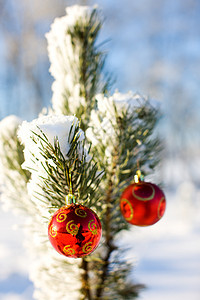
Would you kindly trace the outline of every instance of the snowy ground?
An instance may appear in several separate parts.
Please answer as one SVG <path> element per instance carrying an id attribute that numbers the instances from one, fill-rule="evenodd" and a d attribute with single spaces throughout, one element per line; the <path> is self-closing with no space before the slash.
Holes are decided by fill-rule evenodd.
<path id="1" fill-rule="evenodd" d="M 0 297 L 1 300 L 31 300 L 32 298 L 33 287 L 31 283 L 28 278 L 28 271 L 29 261 L 24 249 L 22 245 L 24 240 L 22 228 L 23 224 L 23 220 L 19 218 L 8 212 L 5 213 L 1 207 L 0 214 L 0 226 L 1 230 L 0 245 Z M 20 227 L 16 230 L 16 224 Z"/>
<path id="2" fill-rule="evenodd" d="M 141 300 L 189 300 L 200 300 L 200 237 L 199 233 L 200 227 L 200 209 L 196 206 L 191 206 L 192 202 L 187 201 L 183 204 L 181 197 L 181 192 L 177 193 L 166 192 L 168 201 L 167 210 L 165 216 L 156 224 L 150 227 L 141 228 L 133 227 L 132 232 L 128 232 L 124 237 L 124 242 L 130 243 L 130 235 L 132 238 L 133 252 L 127 253 L 127 259 L 133 260 L 136 266 L 133 275 L 136 282 L 145 284 L 148 288 L 141 293 Z M 0 244 L 0 300 L 32 300 L 33 285 L 28 278 L 28 270 L 29 261 L 22 246 L 23 240 L 23 234 L 20 228 L 16 230 L 11 229 L 16 222 L 21 226 L 23 221 L 5 212 L 1 211 L 0 216 L 1 237 Z M 198 196 L 197 190 L 195 195 Z"/>
<path id="3" fill-rule="evenodd" d="M 199 233 L 200 225 L 197 221 L 200 213 L 194 212 L 193 221 L 189 211 L 184 214 L 182 210 L 181 203 L 167 195 L 169 200 L 166 214 L 160 222 L 149 228 L 134 229 L 133 235 L 134 255 L 136 259 L 136 266 L 134 274 L 135 280 L 139 282 L 147 285 L 147 289 L 141 293 L 141 300 L 187 300 L 200 300 L 200 237 Z"/>

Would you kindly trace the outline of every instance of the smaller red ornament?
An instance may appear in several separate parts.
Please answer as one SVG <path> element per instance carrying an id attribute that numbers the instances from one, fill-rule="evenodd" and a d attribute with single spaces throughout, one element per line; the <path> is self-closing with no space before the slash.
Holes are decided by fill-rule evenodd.
<path id="1" fill-rule="evenodd" d="M 156 185 L 152 183 L 139 181 L 132 184 L 127 187 L 122 194 L 120 200 L 120 206 L 121 212 L 126 221 L 133 225 L 142 226 L 147 226 L 152 225 L 159 221 L 162 217 L 165 211 L 166 205 L 166 201 L 165 196 L 162 190 Z"/>
<path id="2" fill-rule="evenodd" d="M 48 234 L 50 242 L 57 252 L 66 256 L 76 258 L 83 257 L 89 254 L 95 250 L 99 243 L 101 238 L 102 230 L 101 224 L 99 219 L 95 212 L 88 208 L 80 204 L 70 204 L 56 211 L 52 216 L 48 226 Z"/>

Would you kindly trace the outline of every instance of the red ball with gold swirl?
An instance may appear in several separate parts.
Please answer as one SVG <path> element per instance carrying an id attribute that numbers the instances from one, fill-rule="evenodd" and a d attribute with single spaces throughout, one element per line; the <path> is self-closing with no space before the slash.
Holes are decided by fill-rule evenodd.
<path id="1" fill-rule="evenodd" d="M 157 185 L 147 182 L 138 181 L 138 183 L 134 183 L 128 186 L 124 191 L 121 196 L 120 201 L 120 206 L 121 212 L 126 221 L 133 225 L 142 226 L 147 226 L 152 225 L 159 221 L 162 217 L 165 211 L 166 207 L 166 201 L 165 196 L 163 192 Z"/>
<path id="2" fill-rule="evenodd" d="M 102 232 L 102 229 L 100 221 L 96 213 L 90 209 L 80 204 L 70 204 L 56 211 L 51 218 L 48 227 L 48 236 L 51 243 L 57 252 L 66 256 L 76 258 L 83 257 L 89 254 L 94 251 L 99 244 Z"/>

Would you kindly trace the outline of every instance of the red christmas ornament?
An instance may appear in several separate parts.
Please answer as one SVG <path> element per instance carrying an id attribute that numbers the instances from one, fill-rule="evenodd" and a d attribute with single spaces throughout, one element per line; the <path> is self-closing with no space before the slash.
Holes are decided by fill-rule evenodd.
<path id="1" fill-rule="evenodd" d="M 88 208 L 80 204 L 70 204 L 56 211 L 53 215 L 49 223 L 48 230 L 48 234 L 50 242 L 57 252 L 66 256 L 76 258 L 82 257 L 87 255 L 94 251 L 98 245 L 100 241 L 102 230 L 100 221 L 98 217 L 95 212 Z"/>
<path id="2" fill-rule="evenodd" d="M 120 200 L 120 207 L 122 214 L 126 221 L 133 225 L 142 226 L 147 226 L 152 225 L 159 221 L 165 212 L 166 204 L 165 196 L 163 192 L 157 185 L 147 182 L 138 181 L 132 184 L 127 187 L 122 194 Z"/>

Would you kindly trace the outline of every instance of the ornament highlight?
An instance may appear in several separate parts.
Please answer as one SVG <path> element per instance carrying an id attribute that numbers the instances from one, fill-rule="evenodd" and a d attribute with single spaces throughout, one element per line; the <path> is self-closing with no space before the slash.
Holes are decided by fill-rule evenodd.
<path id="1" fill-rule="evenodd" d="M 51 243 L 55 250 L 61 254 L 66 256 L 76 258 L 83 257 L 89 254 L 95 250 L 99 243 L 101 238 L 102 230 L 101 224 L 99 219 L 95 212 L 88 208 L 80 204 L 74 204 L 74 203 L 63 207 L 55 212 L 51 218 L 48 227 L 48 236 Z"/>
<path id="2" fill-rule="evenodd" d="M 153 225 L 161 219 L 164 214 L 166 207 L 166 201 L 165 196 L 162 190 L 158 186 L 154 184 L 149 182 L 145 182 L 141 181 L 136 176 L 135 182 L 127 187 L 122 194 L 120 198 L 120 206 L 121 212 L 123 216 L 127 222 L 133 225 L 140 226 L 146 226 Z"/>

